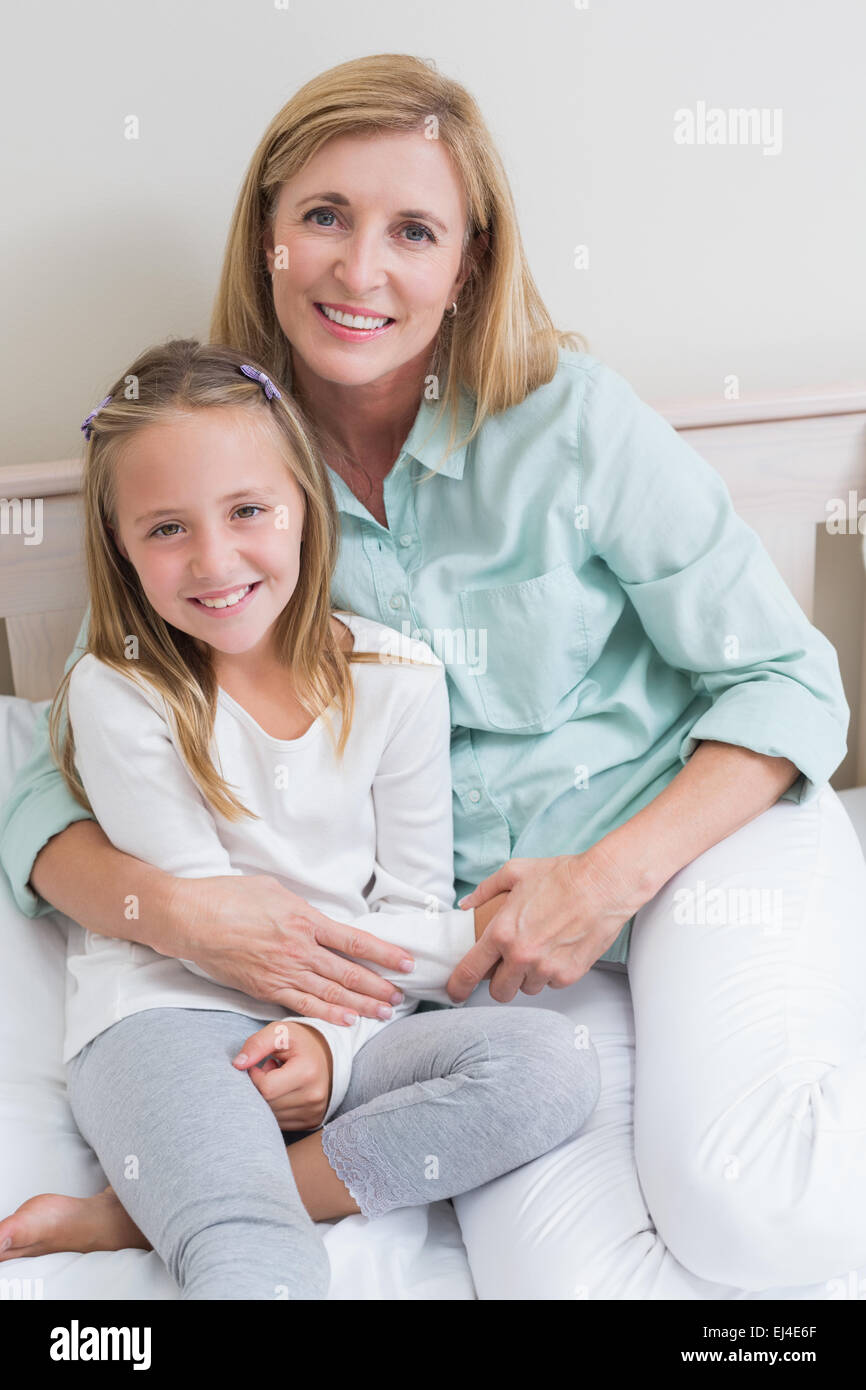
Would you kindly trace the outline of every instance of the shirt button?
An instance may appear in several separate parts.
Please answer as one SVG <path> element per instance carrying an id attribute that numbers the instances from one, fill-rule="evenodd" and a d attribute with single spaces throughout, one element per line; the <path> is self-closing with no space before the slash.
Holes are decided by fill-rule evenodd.
<path id="1" fill-rule="evenodd" d="M 410 533 L 405 533 L 399 537 L 399 541 L 400 545 L 405 548 L 411 546 L 413 538 Z"/>
<path id="2" fill-rule="evenodd" d="M 481 798 L 481 792 L 477 789 L 472 789 L 468 794 L 469 800 L 473 803 L 478 803 Z"/>
<path id="3" fill-rule="evenodd" d="M 400 595 L 393 595 L 390 600 L 390 605 L 392 609 L 400 609 L 404 604 L 404 598 Z"/>

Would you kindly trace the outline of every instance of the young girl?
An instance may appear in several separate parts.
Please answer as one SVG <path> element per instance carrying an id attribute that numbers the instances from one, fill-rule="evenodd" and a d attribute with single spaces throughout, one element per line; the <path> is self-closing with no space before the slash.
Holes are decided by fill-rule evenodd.
<path id="1" fill-rule="evenodd" d="M 51 709 L 52 750 L 75 797 L 93 813 L 116 847 L 177 876 L 270 874 L 312 908 L 406 949 L 408 974 L 374 967 L 406 993 L 390 1020 L 359 1019 L 350 1028 L 296 1014 L 218 983 L 196 966 L 136 944 L 69 927 L 65 1056 L 72 1113 L 111 1182 L 99 1198 L 77 1199 L 42 1194 L 0 1223 L 2 1259 L 62 1250 L 153 1246 L 188 1299 L 323 1298 L 330 1266 L 314 1222 L 359 1212 L 368 1217 L 466 1192 L 545 1153 L 579 1131 L 599 1097 L 599 1059 L 566 1018 L 548 1009 L 470 1008 L 413 1013 L 419 998 L 449 1003 L 445 982 L 501 904 L 503 895 L 473 912 L 454 908 L 448 700 L 444 668 L 430 648 L 351 612 L 332 613 L 328 596 L 340 531 L 327 474 L 298 410 L 261 369 L 227 348 L 177 339 L 141 354 L 88 419 L 84 493 L 90 605 L 87 651 L 65 674 Z M 148 904 L 131 895 L 115 907 L 127 920 L 147 914 Z"/>

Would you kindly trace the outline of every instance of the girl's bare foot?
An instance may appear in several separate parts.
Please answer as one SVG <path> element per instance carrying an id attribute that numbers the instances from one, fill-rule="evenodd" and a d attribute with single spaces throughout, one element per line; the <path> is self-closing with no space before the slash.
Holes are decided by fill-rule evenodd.
<path id="1" fill-rule="evenodd" d="M 83 1198 L 51 1193 L 40 1194 L 27 1200 L 11 1215 L 0 1222 L 0 1262 L 58 1252 L 82 1252 L 136 1248 L 148 1250 L 153 1249 L 109 1186 L 96 1196 Z"/>

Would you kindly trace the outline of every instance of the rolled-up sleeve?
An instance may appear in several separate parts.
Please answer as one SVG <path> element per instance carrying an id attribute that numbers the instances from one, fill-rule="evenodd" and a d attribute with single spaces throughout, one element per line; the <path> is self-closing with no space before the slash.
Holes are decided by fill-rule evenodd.
<path id="1" fill-rule="evenodd" d="M 811 800 L 844 758 L 850 713 L 843 690 L 836 648 L 808 620 L 773 563 L 756 532 L 735 512 L 725 481 L 620 375 L 600 363 L 592 374 L 583 396 L 579 433 L 580 484 L 588 542 L 619 580 L 652 644 L 668 664 L 688 674 L 694 691 L 712 700 L 681 739 L 680 756 L 684 765 L 701 740 L 723 741 L 794 762 L 801 774 L 782 797 L 799 803 Z"/>
<path id="2" fill-rule="evenodd" d="M 37 719 L 29 759 L 18 769 L 10 792 L 0 811 L 0 863 L 9 881 L 15 901 L 23 914 L 35 918 L 55 910 L 29 886 L 30 874 L 39 852 L 50 839 L 75 821 L 95 818 L 73 798 L 52 756 L 48 734 L 48 715 L 50 706 L 46 706 Z M 64 666 L 64 674 L 82 655 L 86 647 L 89 619 L 89 607 L 79 630 L 75 645 Z"/>

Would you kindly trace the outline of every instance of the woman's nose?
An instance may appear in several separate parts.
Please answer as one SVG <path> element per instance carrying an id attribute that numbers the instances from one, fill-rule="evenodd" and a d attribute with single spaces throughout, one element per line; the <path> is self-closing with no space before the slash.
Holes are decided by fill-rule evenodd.
<path id="1" fill-rule="evenodd" d="M 351 295 L 361 298 L 378 288 L 384 283 L 384 276 L 380 235 L 371 229 L 355 229 L 341 247 L 341 253 L 335 265 L 335 275 Z"/>

